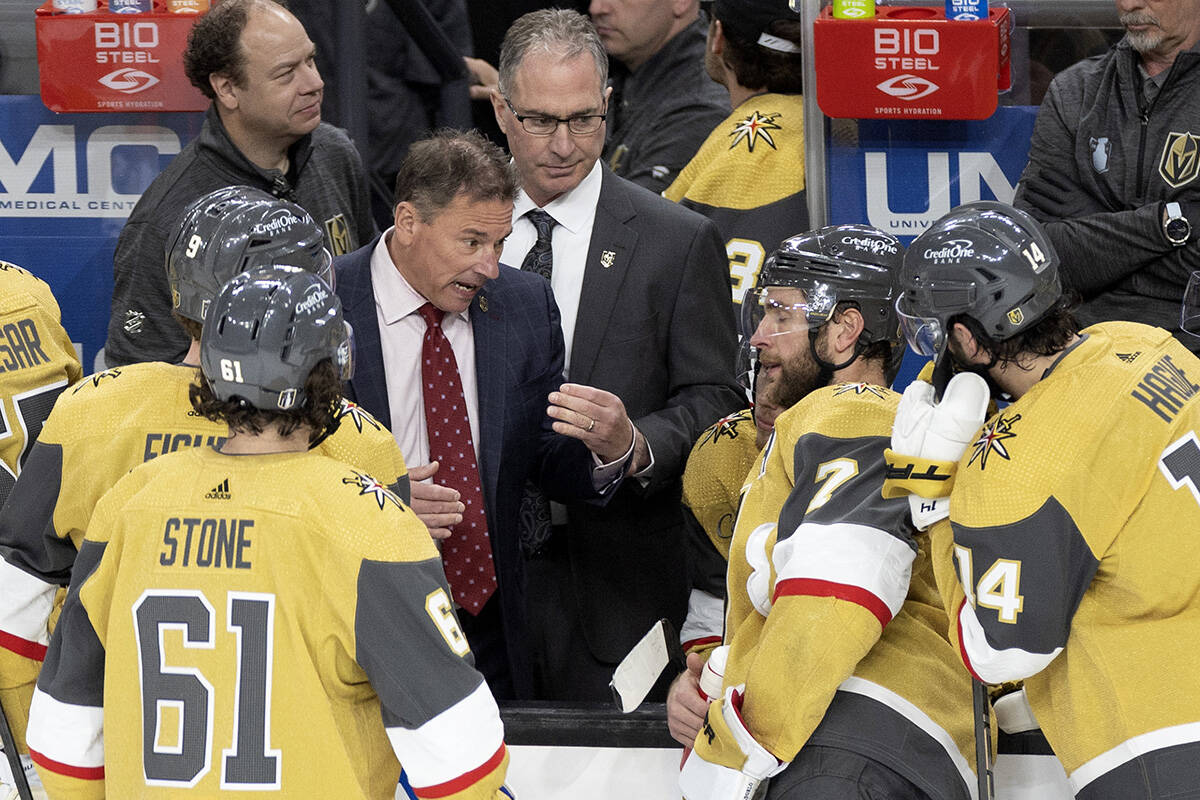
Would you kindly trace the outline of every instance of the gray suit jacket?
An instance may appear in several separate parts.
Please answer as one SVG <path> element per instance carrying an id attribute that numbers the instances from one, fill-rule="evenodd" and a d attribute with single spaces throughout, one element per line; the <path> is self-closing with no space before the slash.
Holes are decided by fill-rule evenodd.
<path id="1" fill-rule="evenodd" d="M 568 505 L 569 533 L 566 544 L 581 621 L 589 649 L 598 660 L 616 663 L 658 618 L 668 617 L 678 626 L 685 615 L 688 594 L 687 551 L 681 507 L 681 474 L 693 443 L 711 423 L 746 404 L 733 376 L 737 342 L 730 296 L 727 256 L 716 226 L 706 218 L 616 176 L 605 168 L 588 252 L 571 355 L 570 381 L 606 389 L 618 395 L 651 448 L 655 462 L 647 483 L 627 479 L 604 508 L 580 503 Z"/>

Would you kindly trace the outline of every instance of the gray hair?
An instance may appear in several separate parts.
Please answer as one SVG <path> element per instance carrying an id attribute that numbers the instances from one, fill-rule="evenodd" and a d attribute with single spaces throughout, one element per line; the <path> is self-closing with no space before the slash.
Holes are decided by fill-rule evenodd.
<path id="1" fill-rule="evenodd" d="M 514 86 L 516 72 L 526 55 L 532 52 L 558 56 L 566 61 L 586 52 L 592 56 L 603 88 L 608 81 L 608 57 L 597 32 L 590 19 L 576 11 L 567 9 L 543 9 L 524 14 L 513 23 L 506 33 L 502 45 L 498 68 L 500 93 L 507 97 Z"/>

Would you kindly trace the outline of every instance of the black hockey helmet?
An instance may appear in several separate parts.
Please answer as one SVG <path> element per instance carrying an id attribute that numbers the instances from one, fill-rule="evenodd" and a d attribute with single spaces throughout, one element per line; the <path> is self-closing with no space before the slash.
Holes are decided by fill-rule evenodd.
<path id="1" fill-rule="evenodd" d="M 771 255 L 760 273 L 756 286 L 742 303 L 741 331 L 747 341 L 753 336 L 771 302 L 768 290 L 772 287 L 796 287 L 804 292 L 805 302 L 792 310 L 803 313 L 812 331 L 829 320 L 839 302 L 853 301 L 864 316 L 865 329 L 859 339 L 860 349 L 877 341 L 900 342 L 900 337 L 895 308 L 897 277 L 902 263 L 904 248 L 896 237 L 866 225 L 846 224 L 826 227 L 788 238 Z"/>
<path id="2" fill-rule="evenodd" d="M 328 283 L 332 283 L 331 259 L 322 228 L 299 206 L 250 187 L 239 186 L 220 189 L 198 200 L 190 206 L 167 251 L 167 272 L 172 291 L 173 309 L 181 316 L 203 324 L 209 304 L 224 283 L 235 275 L 257 266 L 283 263 L 317 273 Z"/>
<path id="3" fill-rule="evenodd" d="M 277 265 L 257 268 L 233 277 L 212 301 L 209 321 L 204 327 L 201 342 L 201 368 L 215 396 L 221 400 L 240 399 L 258 409 L 272 411 L 298 408 L 305 402 L 304 385 L 312 369 L 324 359 L 331 358 L 342 382 L 353 376 L 353 344 L 351 327 L 344 320 L 340 301 L 325 281 L 309 271 L 291 266 Z"/>
<path id="4" fill-rule="evenodd" d="M 909 245 L 901 272 L 901 295 L 896 305 L 908 344 L 921 355 L 937 357 L 946 349 L 949 319 L 961 313 L 975 319 L 994 340 L 1004 341 L 1035 324 L 1061 297 L 1057 254 L 1038 223 L 1025 212 L 995 201 L 979 201 L 963 205 L 943 216 Z"/>

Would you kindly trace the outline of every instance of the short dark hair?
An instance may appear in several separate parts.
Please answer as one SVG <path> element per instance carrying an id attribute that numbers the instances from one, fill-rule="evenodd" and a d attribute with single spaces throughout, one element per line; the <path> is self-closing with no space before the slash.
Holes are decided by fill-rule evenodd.
<path id="1" fill-rule="evenodd" d="M 764 89 L 769 92 L 797 94 L 802 92 L 802 53 L 784 53 L 768 49 L 733 32 L 728 25 L 722 24 L 726 45 L 723 58 L 736 77 L 739 84 L 750 89 Z M 776 20 L 768 26 L 767 33 L 800 45 L 804 28 L 801 22 L 790 20 Z"/>
<path id="2" fill-rule="evenodd" d="M 510 160 L 500 148 L 476 131 L 440 130 L 412 145 L 400 166 L 395 183 L 394 206 L 406 201 L 415 206 L 423 221 L 428 222 L 460 194 L 466 194 L 471 200 L 492 200 L 513 201 L 517 191 L 517 177 Z"/>
<path id="3" fill-rule="evenodd" d="M 208 76 L 217 73 L 228 75 L 236 86 L 244 86 L 246 58 L 241 46 L 240 39 L 253 9 L 271 5 L 288 8 L 286 0 L 223 0 L 196 21 L 189 34 L 183 57 L 185 72 L 190 82 L 212 101 L 216 98 Z"/>
<path id="4" fill-rule="evenodd" d="M 966 314 L 953 315 L 948 321 L 948 329 L 956 323 L 963 324 L 983 348 L 999 363 L 1012 363 L 1022 367 L 1022 361 L 1037 356 L 1052 356 L 1062 351 L 1080 330 L 1074 311 L 1079 302 L 1076 294 L 1068 292 L 1059 297 L 1037 322 L 1005 340 L 998 340 L 989 335 L 982 324 Z"/>
<path id="5" fill-rule="evenodd" d="M 308 425 L 311 430 L 310 445 L 334 432 L 338 427 L 343 388 L 331 359 L 325 359 L 317 364 L 308 375 L 303 390 L 306 401 L 298 407 L 287 410 L 261 410 L 240 399 L 223 400 L 217 399 L 203 373 L 198 370 L 196 381 L 189 387 L 189 398 L 194 409 L 208 420 L 227 423 L 232 431 L 260 434 L 274 425 L 282 436 L 289 436 L 302 425 Z"/>

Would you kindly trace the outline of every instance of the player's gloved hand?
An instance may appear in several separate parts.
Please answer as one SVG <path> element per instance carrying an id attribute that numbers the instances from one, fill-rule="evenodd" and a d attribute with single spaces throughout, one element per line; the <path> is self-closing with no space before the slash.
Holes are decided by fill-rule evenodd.
<path id="1" fill-rule="evenodd" d="M 883 493 L 886 498 L 908 495 L 914 525 L 921 531 L 949 515 L 949 496 L 958 462 L 968 445 L 973 441 L 986 416 L 990 393 L 984 378 L 970 372 L 956 374 L 949 382 L 940 402 L 935 402 L 934 387 L 923 381 L 915 381 L 906 389 L 898 407 L 893 429 L 892 447 L 884 453 L 888 466 Z"/>
<path id="2" fill-rule="evenodd" d="M 775 526 L 769 523 L 765 523 L 756 528 L 748 537 L 745 549 L 745 556 L 752 571 L 746 582 L 748 597 L 755 609 L 764 617 L 768 615 L 772 605 L 773 582 L 771 575 L 771 560 L 767 553 L 767 544 Z"/>
<path id="3" fill-rule="evenodd" d="M 686 800 L 739 800 L 753 796 L 756 787 L 764 780 L 779 773 L 787 766 L 758 743 L 745 726 L 740 713 L 743 685 L 727 688 L 724 697 L 712 703 L 691 753 L 685 761 L 680 774 L 680 788 Z"/>

